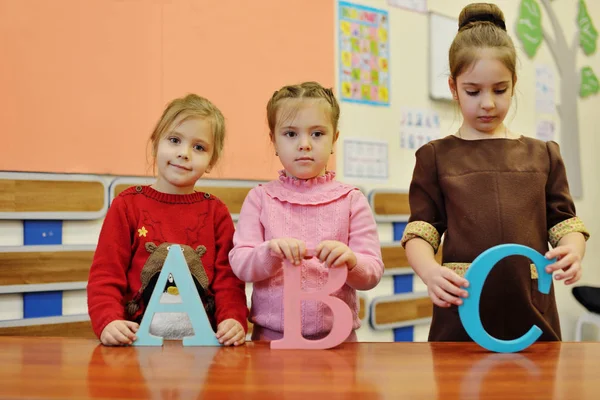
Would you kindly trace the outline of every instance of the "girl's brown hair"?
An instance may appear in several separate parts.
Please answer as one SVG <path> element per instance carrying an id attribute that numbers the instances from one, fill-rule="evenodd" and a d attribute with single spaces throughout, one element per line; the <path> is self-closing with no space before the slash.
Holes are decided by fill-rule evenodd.
<path id="1" fill-rule="evenodd" d="M 506 30 L 504 15 L 500 8 L 494 4 L 482 3 L 472 3 L 463 8 L 459 16 L 459 29 L 453 41 L 449 51 L 449 58 L 450 76 L 455 82 L 458 76 L 478 59 L 478 50 L 484 48 L 492 48 L 497 50 L 498 60 L 503 63 L 511 73 L 513 86 L 516 82 L 516 53 L 514 45 Z"/>
<path id="2" fill-rule="evenodd" d="M 284 86 L 273 94 L 267 105 L 267 117 L 270 135 L 273 135 L 276 125 L 277 114 L 281 100 L 288 99 L 300 99 L 304 98 L 319 99 L 325 99 L 331 108 L 331 120 L 333 127 L 334 135 L 337 131 L 340 113 L 340 108 L 332 89 L 326 88 L 316 82 L 305 82 L 300 84 Z"/>
<path id="3" fill-rule="evenodd" d="M 225 123 L 223 115 L 217 107 L 207 99 L 195 94 L 188 94 L 187 96 L 175 99 L 168 104 L 161 117 L 155 127 L 150 138 L 152 146 L 152 154 L 156 155 L 159 141 L 165 136 L 176 120 L 180 117 L 179 124 L 190 118 L 196 118 L 205 119 L 211 122 L 214 138 L 214 147 L 213 152 L 209 166 L 213 167 L 219 159 L 222 153 L 225 139 Z"/>

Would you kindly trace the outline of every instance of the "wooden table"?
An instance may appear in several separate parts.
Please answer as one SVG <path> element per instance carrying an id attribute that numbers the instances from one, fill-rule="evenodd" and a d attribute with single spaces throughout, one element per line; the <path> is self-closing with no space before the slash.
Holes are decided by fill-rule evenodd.
<path id="1" fill-rule="evenodd" d="M 67 399 L 72 398 L 148 398 L 171 399 L 197 398 L 216 399 L 359 399 L 478 399 L 600 399 L 600 343 L 539 343 L 518 354 L 492 354 L 472 343 L 363 343 L 345 344 L 333 350 L 313 351 L 270 350 L 267 343 L 249 343 L 241 348 L 182 347 L 180 342 L 166 342 L 164 347 L 134 347 L 112 348 L 100 346 L 96 340 L 58 338 L 0 337 L 0 398 L 24 399 L 45 398 Z"/>

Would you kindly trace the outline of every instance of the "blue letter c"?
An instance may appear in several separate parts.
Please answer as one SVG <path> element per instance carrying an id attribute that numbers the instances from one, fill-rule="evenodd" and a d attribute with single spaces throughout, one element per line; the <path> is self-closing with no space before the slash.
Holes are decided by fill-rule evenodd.
<path id="1" fill-rule="evenodd" d="M 508 256 L 519 255 L 527 257 L 534 263 L 538 273 L 538 289 L 541 293 L 548 294 L 551 287 L 552 275 L 545 271 L 546 266 L 552 264 L 556 260 L 549 260 L 536 251 L 526 246 L 514 244 L 505 244 L 493 247 L 480 254 L 467 270 L 465 277 L 469 282 L 468 297 L 463 299 L 463 303 L 459 308 L 459 316 L 466 331 L 473 340 L 481 346 L 491 351 L 505 353 L 518 352 L 530 346 L 541 336 L 542 332 L 540 328 L 534 325 L 528 332 L 519 338 L 512 340 L 503 340 L 497 339 L 488 334 L 482 325 L 479 310 L 480 297 L 485 280 L 492 269 L 499 261 Z"/>

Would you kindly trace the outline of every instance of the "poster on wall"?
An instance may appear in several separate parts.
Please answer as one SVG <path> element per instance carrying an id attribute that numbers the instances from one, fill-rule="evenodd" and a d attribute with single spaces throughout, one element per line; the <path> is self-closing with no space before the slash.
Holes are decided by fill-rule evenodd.
<path id="1" fill-rule="evenodd" d="M 417 12 L 423 13 L 427 13 L 427 0 L 388 0 L 388 5 L 395 7 Z"/>
<path id="2" fill-rule="evenodd" d="M 555 114 L 556 109 L 555 106 L 555 83 L 554 74 L 552 70 L 549 66 L 540 64 L 536 66 L 536 110 L 538 113 L 551 114 Z"/>
<path id="3" fill-rule="evenodd" d="M 545 141 L 556 141 L 555 132 L 555 125 L 553 121 L 547 120 L 539 120 L 536 125 L 536 138 Z"/>
<path id="4" fill-rule="evenodd" d="M 432 140 L 440 138 L 440 120 L 439 115 L 436 111 L 429 109 L 403 107 L 401 110 L 400 147 L 404 149 L 408 149 L 415 150 Z"/>
<path id="5" fill-rule="evenodd" d="M 390 57 L 389 38 L 389 21 L 387 11 L 339 1 L 339 31 L 340 97 L 342 101 L 381 106 L 389 106 L 390 77 L 389 62 Z"/>
<path id="6" fill-rule="evenodd" d="M 344 178 L 357 178 L 380 181 L 388 179 L 388 143 L 384 141 L 357 139 L 344 139 Z"/>

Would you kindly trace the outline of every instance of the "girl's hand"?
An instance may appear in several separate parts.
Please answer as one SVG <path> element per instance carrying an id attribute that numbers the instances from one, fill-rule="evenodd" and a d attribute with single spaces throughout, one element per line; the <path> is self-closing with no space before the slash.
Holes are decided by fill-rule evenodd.
<path id="1" fill-rule="evenodd" d="M 357 258 L 353 251 L 346 245 L 341 242 L 333 240 L 324 240 L 315 248 L 315 255 L 320 261 L 325 263 L 325 266 L 332 267 L 338 267 L 347 266 L 348 270 L 352 270 L 357 264 Z"/>
<path id="2" fill-rule="evenodd" d="M 461 298 L 468 298 L 468 292 L 460 287 L 469 287 L 469 282 L 448 268 L 443 267 L 436 263 L 436 266 L 430 268 L 428 275 L 423 279 L 428 288 L 428 293 L 434 304 L 440 307 L 446 308 L 455 305 L 460 306 L 463 302 Z"/>
<path id="3" fill-rule="evenodd" d="M 271 250 L 280 257 L 287 260 L 291 263 L 295 265 L 300 265 L 301 261 L 306 255 L 306 246 L 304 242 L 300 240 L 293 238 L 280 238 L 276 239 L 271 239 L 269 242 L 269 246 Z"/>
<path id="4" fill-rule="evenodd" d="M 108 346 L 112 346 L 131 345 L 137 338 L 135 335 L 139 328 L 138 324 L 134 322 L 125 320 L 114 320 L 107 325 L 103 330 L 100 339 L 102 344 Z"/>
<path id="5" fill-rule="evenodd" d="M 565 282 L 566 285 L 572 284 L 578 281 L 582 276 L 581 263 L 582 257 L 574 246 L 568 244 L 559 246 L 547 252 L 544 256 L 548 259 L 557 258 L 557 262 L 546 267 L 548 274 L 562 269 L 565 273 L 559 273 L 554 276 L 556 280 L 562 280 L 567 279 Z"/>
<path id="6" fill-rule="evenodd" d="M 219 342 L 220 343 L 226 346 L 235 345 L 233 346 L 238 346 L 245 343 L 245 334 L 244 330 L 242 326 L 237 320 L 233 319 L 227 319 L 219 323 L 217 329 L 216 336 Z"/>

